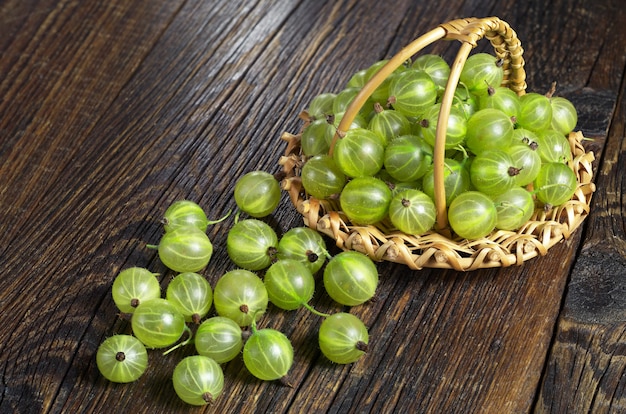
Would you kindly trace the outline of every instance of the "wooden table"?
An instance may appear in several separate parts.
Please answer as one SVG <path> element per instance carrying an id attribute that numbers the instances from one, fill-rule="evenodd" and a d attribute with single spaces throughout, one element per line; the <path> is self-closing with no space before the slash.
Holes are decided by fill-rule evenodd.
<path id="1" fill-rule="evenodd" d="M 618 0 L 438 2 L 422 1 L 153 1 L 104 1 L 4 0 L 0 8 L 0 413 L 156 412 L 337 412 L 582 413 L 626 412 L 626 240 L 623 216 L 626 38 L 626 11 Z M 158 350 L 150 351 L 150 368 L 140 380 L 129 385 L 111 384 L 99 375 L 94 359 L 98 345 L 111 334 L 131 331 L 127 321 L 120 319 L 111 297 L 111 283 L 121 269 L 139 265 L 160 273 L 164 286 L 172 275 L 145 244 L 158 242 L 163 230 L 158 220 L 173 201 L 185 198 L 199 202 L 213 219 L 222 216 L 235 206 L 232 193 L 235 180 L 249 170 L 278 171 L 277 159 L 284 149 L 280 133 L 300 129 L 299 113 L 317 93 L 338 91 L 353 72 L 394 54 L 415 37 L 452 18 L 495 15 L 510 23 L 523 42 L 529 90 L 544 92 L 557 80 L 558 94 L 572 99 L 579 111 L 579 129 L 590 139 L 585 145 L 596 154 L 596 190 L 589 219 L 572 237 L 522 266 L 462 273 L 445 270 L 410 271 L 405 265 L 379 263 L 380 283 L 376 301 L 352 309 L 368 326 L 371 340 L 368 354 L 354 365 L 334 365 L 322 357 L 315 340 L 320 318 L 305 311 L 282 312 L 271 306 L 259 325 L 280 329 L 294 342 L 295 363 L 289 374 L 290 385 L 253 379 L 239 358 L 225 365 L 225 393 L 211 407 L 195 408 L 178 401 L 169 378 L 177 361 L 195 352 L 191 345 L 165 356 Z M 233 218 L 208 229 L 216 251 L 204 274 L 212 284 L 232 267 L 224 243 Z M 286 198 L 269 221 L 279 233 L 303 223 Z M 319 287 L 312 304 L 327 313 L 341 310 Z M 449 58 L 455 55 L 457 43 L 445 42 L 433 50 Z"/>

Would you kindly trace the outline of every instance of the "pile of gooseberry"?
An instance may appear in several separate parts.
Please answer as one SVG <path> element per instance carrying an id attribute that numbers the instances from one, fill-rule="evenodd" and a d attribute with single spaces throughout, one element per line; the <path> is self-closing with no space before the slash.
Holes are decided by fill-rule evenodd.
<path id="1" fill-rule="evenodd" d="M 321 235 L 308 227 L 293 227 L 280 236 L 262 219 L 273 212 L 282 196 L 278 182 L 270 173 L 255 171 L 242 176 L 235 185 L 234 194 L 239 211 L 227 235 L 227 253 L 235 268 L 220 276 L 213 287 L 201 273 L 210 262 L 214 248 L 206 233 L 207 227 L 228 218 L 210 221 L 201 207 L 191 200 L 176 201 L 167 209 L 162 220 L 164 233 L 158 245 L 147 245 L 157 250 L 161 263 L 177 274 L 168 282 L 163 296 L 158 275 L 143 267 L 128 267 L 117 274 L 112 286 L 112 298 L 120 313 L 130 318 L 132 333 L 116 334 L 104 340 L 96 354 L 97 366 L 104 377 L 113 382 L 129 383 L 139 379 L 148 367 L 148 350 L 165 349 L 163 356 L 192 342 L 197 353 L 178 361 L 172 374 L 173 387 L 177 395 L 188 404 L 201 405 L 213 402 L 223 391 L 224 375 L 221 365 L 240 356 L 251 375 L 266 381 L 279 380 L 286 383 L 286 377 L 294 362 L 294 349 L 288 337 L 278 329 L 256 327 L 270 303 L 278 309 L 287 311 L 305 308 L 324 319 L 319 328 L 319 347 L 323 355 L 331 361 L 340 364 L 356 362 L 366 351 L 369 338 L 367 328 L 358 317 L 345 311 L 329 314 L 319 312 L 310 305 L 316 282 L 314 275 L 322 272 L 324 287 L 329 296 L 341 305 L 356 306 L 365 303 L 374 297 L 378 283 L 377 267 L 368 256 L 355 252 L 342 252 L 331 257 Z M 240 219 L 241 212 L 249 216 Z"/>
<path id="2" fill-rule="evenodd" d="M 350 222 L 356 225 L 374 225 L 381 223 L 411 235 L 420 235 L 432 229 L 436 220 L 433 156 L 436 132 L 443 94 L 450 74 L 450 65 L 439 55 L 426 54 L 400 66 L 376 88 L 363 104 L 346 131 L 335 132 L 347 108 L 370 78 L 388 61 L 383 59 L 368 68 L 355 73 L 339 93 L 322 93 L 313 98 L 308 108 L 308 120 L 299 138 L 304 162 L 300 176 L 307 196 L 322 200 L 338 200 L 340 208 Z M 521 95 L 502 85 L 504 74 L 501 60 L 488 53 L 476 53 L 469 56 L 463 68 L 446 124 L 444 171 L 444 185 L 448 222 L 453 232 L 462 239 L 479 239 L 491 233 L 494 229 L 515 231 L 527 222 L 538 207 L 548 210 L 571 200 L 577 186 L 577 177 L 568 163 L 573 158 L 567 136 L 577 125 L 577 112 L 569 100 L 554 95 L 554 87 L 546 94 L 532 92 Z"/>

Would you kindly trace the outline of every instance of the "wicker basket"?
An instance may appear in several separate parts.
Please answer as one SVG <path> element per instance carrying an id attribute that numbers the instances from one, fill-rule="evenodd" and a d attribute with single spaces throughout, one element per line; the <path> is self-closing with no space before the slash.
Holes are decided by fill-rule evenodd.
<path id="1" fill-rule="evenodd" d="M 545 255 L 550 247 L 571 235 L 588 215 L 591 196 L 595 189 L 592 179 L 593 153 L 585 151 L 581 143 L 583 137 L 580 132 L 570 133 L 569 141 L 573 157 L 569 165 L 576 174 L 578 186 L 571 200 L 546 212 L 544 208 L 537 208 L 530 220 L 517 231 L 495 230 L 484 238 L 473 240 L 462 239 L 452 234 L 448 226 L 443 183 L 444 150 L 447 120 L 462 67 L 479 40 L 488 38 L 497 56 L 503 60 L 504 76 L 503 84 L 522 96 L 526 89 L 523 50 L 516 34 L 507 23 L 496 17 L 479 19 L 473 18 L 455 20 L 441 25 L 413 41 L 392 58 L 363 88 L 348 108 L 339 125 L 335 140 L 345 131 L 361 108 L 362 104 L 383 81 L 398 67 L 425 47 L 438 40 L 459 40 L 461 45 L 451 70 L 447 86 L 443 95 L 433 156 L 437 221 L 434 229 L 422 235 L 408 235 L 393 228 L 386 220 L 376 225 L 360 226 L 352 225 L 341 211 L 338 200 L 318 200 L 305 194 L 299 177 L 300 169 L 307 159 L 300 152 L 300 134 L 284 133 L 281 138 L 288 143 L 285 153 L 279 160 L 285 174 L 282 184 L 298 212 L 302 214 L 306 225 L 332 238 L 341 249 L 361 251 L 377 261 L 385 260 L 405 264 L 412 269 L 431 268 L 449 268 L 461 271 L 518 265 L 539 255 Z"/>

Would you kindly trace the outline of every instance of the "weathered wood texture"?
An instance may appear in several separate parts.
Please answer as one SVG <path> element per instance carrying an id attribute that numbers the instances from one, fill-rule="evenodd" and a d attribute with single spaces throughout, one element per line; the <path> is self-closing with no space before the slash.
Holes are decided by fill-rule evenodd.
<path id="1" fill-rule="evenodd" d="M 0 2 L 0 319 L 0 412 L 384 412 L 573 412 L 624 408 L 623 353 L 624 227 L 621 202 L 623 169 L 624 111 L 622 100 L 625 58 L 626 17 L 618 0 L 576 1 L 449 1 L 445 6 L 431 1 L 228 1 L 95 1 L 9 0 Z M 181 357 L 195 352 L 191 346 L 165 356 L 150 350 L 150 369 L 137 383 L 113 385 L 99 376 L 93 356 L 102 340 L 115 333 L 131 331 L 127 322 L 119 319 L 109 291 L 114 277 L 124 267 L 144 266 L 162 274 L 163 287 L 172 275 L 145 245 L 160 240 L 160 216 L 172 201 L 188 197 L 205 207 L 211 217 L 220 217 L 235 206 L 231 195 L 236 177 L 258 168 L 274 172 L 284 144 L 278 139 L 282 131 L 298 131 L 298 114 L 317 93 L 339 90 L 352 73 L 392 54 L 415 37 L 452 18 L 497 15 L 514 26 L 524 46 L 530 90 L 545 91 L 556 79 L 560 93 L 579 105 L 580 126 L 598 157 L 598 190 L 587 226 L 543 256 L 520 267 L 462 273 L 438 270 L 411 271 L 389 263 L 379 264 L 381 283 L 376 301 L 352 309 L 369 327 L 371 339 L 369 355 L 352 365 L 337 366 L 324 359 L 315 345 L 320 318 L 305 311 L 281 312 L 271 306 L 259 325 L 281 329 L 292 340 L 297 354 L 289 379 L 292 387 L 253 379 L 239 359 L 225 365 L 225 392 L 213 406 L 194 409 L 177 400 L 169 376 Z M 224 246 L 231 219 L 208 229 L 216 251 L 205 275 L 213 286 L 222 273 L 233 268 Z M 285 198 L 269 222 L 280 232 L 302 223 Z M 319 284 L 313 305 L 321 311 L 339 311 Z M 453 58 L 456 43 L 442 42 L 432 50 Z"/>
<path id="2" fill-rule="evenodd" d="M 598 188 L 593 204 L 593 214 L 589 217 L 586 234 L 572 273 L 542 385 L 537 407 L 539 412 L 582 412 L 605 413 L 626 411 L 626 397 L 624 393 L 626 382 L 626 338 L 624 334 L 626 327 L 626 246 L 623 198 L 624 194 L 626 125 L 626 108 L 624 104 L 624 86 L 621 79 L 603 75 L 594 77 L 593 93 L 596 107 L 609 109 L 616 101 L 616 109 L 611 121 L 602 161 L 596 180 Z M 617 42 L 611 47 L 622 52 L 615 55 L 611 61 L 612 65 L 621 66 L 626 60 L 623 41 L 609 38 L 608 42 Z"/>

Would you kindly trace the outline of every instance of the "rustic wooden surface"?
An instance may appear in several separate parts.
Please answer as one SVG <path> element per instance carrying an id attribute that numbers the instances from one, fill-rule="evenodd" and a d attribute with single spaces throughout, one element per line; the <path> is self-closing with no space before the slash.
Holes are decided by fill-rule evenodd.
<path id="1" fill-rule="evenodd" d="M 120 1 L 0 0 L 0 413 L 159 412 L 310 412 L 583 413 L 626 412 L 626 234 L 623 217 L 625 120 L 626 14 L 619 0 L 495 1 L 333 1 Z M 184 197 L 198 202 L 215 218 L 234 207 L 232 192 L 235 179 L 250 170 L 277 171 L 281 132 L 299 129 L 298 113 L 320 92 L 338 90 L 353 72 L 394 53 L 411 40 L 439 24 L 458 17 L 497 15 L 515 27 L 524 47 L 529 90 L 544 91 L 556 80 L 559 94 L 571 98 L 580 111 L 579 125 L 597 156 L 597 190 L 587 222 L 573 237 L 520 267 L 462 273 L 439 270 L 410 271 L 399 265 L 380 263 L 381 283 L 376 301 L 351 309 L 368 325 L 371 339 L 369 355 L 350 366 L 333 365 L 322 357 L 316 345 L 316 330 L 321 318 L 303 311 L 281 312 L 271 307 L 259 324 L 280 329 L 293 341 L 297 355 L 288 379 L 292 386 L 254 380 L 239 359 L 225 365 L 225 393 L 210 407 L 194 408 L 178 401 L 169 377 L 177 361 L 194 352 L 191 346 L 166 356 L 151 350 L 149 370 L 137 383 L 113 385 L 98 375 L 94 355 L 99 344 L 109 335 L 130 330 L 128 323 L 119 319 L 109 291 L 115 275 L 126 266 L 144 266 L 161 273 L 164 285 L 171 275 L 144 244 L 157 242 L 161 233 L 159 219 L 170 203 Z M 210 227 L 216 254 L 204 274 L 213 283 L 230 268 L 224 239 L 232 220 Z M 302 222 L 285 199 L 270 221 L 279 233 Z M 340 310 L 319 288 L 313 303 L 321 312 Z M 457 44 L 445 41 L 432 50 L 453 57 Z"/>

